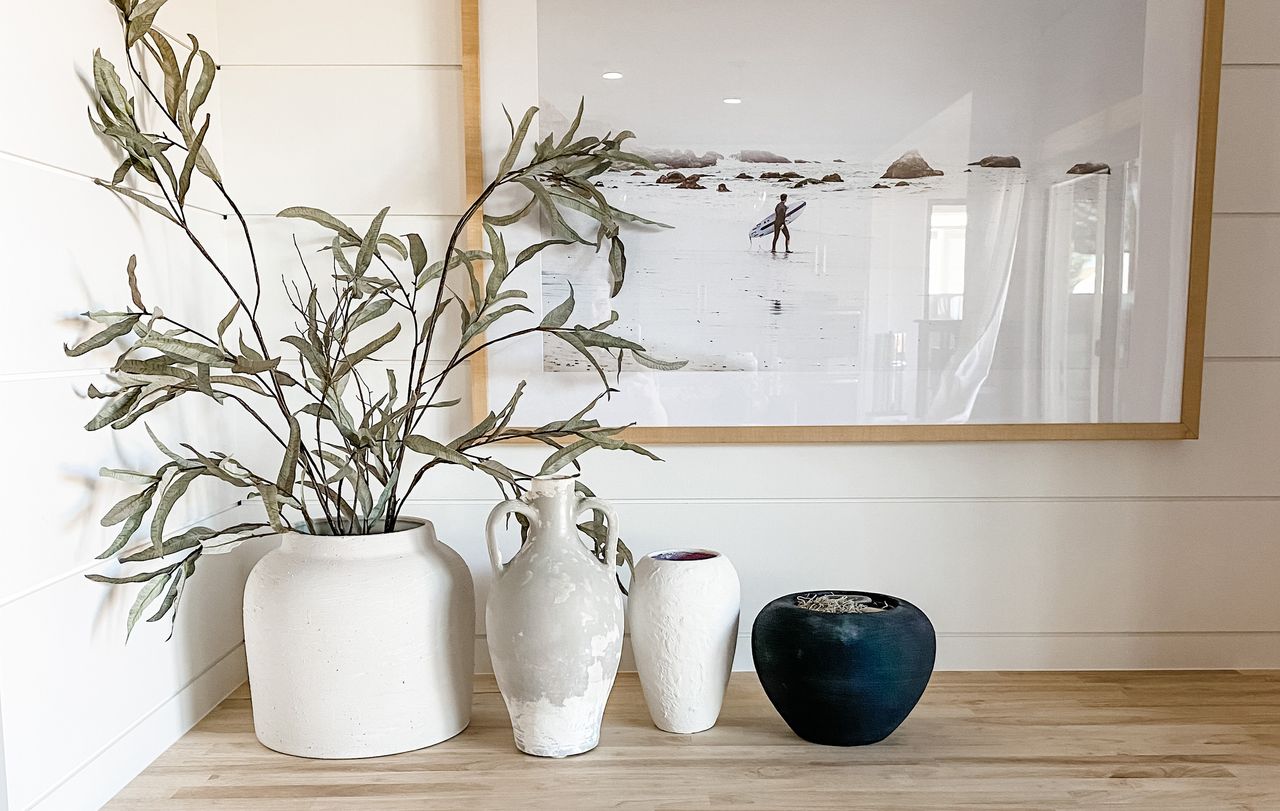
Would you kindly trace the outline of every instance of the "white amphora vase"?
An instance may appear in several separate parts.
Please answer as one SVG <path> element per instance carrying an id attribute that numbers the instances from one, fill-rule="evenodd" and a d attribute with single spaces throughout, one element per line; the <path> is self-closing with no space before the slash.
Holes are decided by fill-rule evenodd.
<path id="1" fill-rule="evenodd" d="M 574 490 L 574 476 L 535 477 L 523 500 L 509 500 L 496 506 L 487 521 L 487 540 L 494 576 L 486 608 L 487 639 L 495 675 L 510 716 L 517 748 L 528 754 L 549 757 L 563 757 L 589 751 L 598 744 L 603 712 L 615 678 L 621 654 L 624 617 L 623 599 L 616 581 L 617 518 L 611 506 L 595 498 L 581 498 Z M 580 513 L 596 509 L 607 517 L 606 564 L 594 556 L 581 541 L 576 524 Z M 496 534 L 512 512 L 526 517 L 531 525 L 527 540 L 509 562 L 504 563 Z"/>
<path id="2" fill-rule="evenodd" d="M 694 733 L 713 727 L 720 712 L 735 653 L 740 609 L 740 585 L 738 575 L 727 557 L 715 551 L 703 549 L 681 549 L 650 553 L 637 562 L 629 593 L 628 622 L 641 685 L 652 720 L 659 729 L 675 733 Z"/>
<path id="3" fill-rule="evenodd" d="M 437 540 L 432 523 L 403 518 L 393 533 L 349 536 L 284 533 L 280 547 L 264 556 L 251 570 L 244 593 L 244 627 L 255 734 L 264 745 L 281 753 L 316 758 L 363 758 L 398 753 L 426 747 L 457 735 L 469 724 L 473 689 L 475 614 L 474 587 L 467 565 L 455 551 Z"/>

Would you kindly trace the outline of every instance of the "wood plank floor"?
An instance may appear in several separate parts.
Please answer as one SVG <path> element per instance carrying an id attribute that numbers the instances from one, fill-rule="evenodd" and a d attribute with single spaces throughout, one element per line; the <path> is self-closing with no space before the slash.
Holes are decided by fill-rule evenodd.
<path id="1" fill-rule="evenodd" d="M 718 726 L 695 736 L 660 732 L 650 724 L 634 674 L 619 675 L 598 750 L 559 762 L 521 755 L 513 747 L 507 715 L 491 677 L 478 678 L 473 723 L 462 735 L 432 748 L 386 758 L 352 761 L 313 761 L 276 754 L 258 744 L 252 732 L 248 689 L 242 687 L 125 789 L 108 808 L 171 811 L 186 809 L 464 809 L 808 809 L 1021 808 L 1280 809 L 1280 672 L 937 673 L 916 713 L 889 739 L 874 746 L 844 749 L 809 745 L 792 735 L 770 706 L 752 673 L 735 673 Z"/>

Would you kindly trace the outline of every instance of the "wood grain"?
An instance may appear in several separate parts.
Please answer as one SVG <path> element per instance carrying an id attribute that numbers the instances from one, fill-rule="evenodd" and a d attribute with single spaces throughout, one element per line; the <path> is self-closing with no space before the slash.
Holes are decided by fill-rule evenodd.
<path id="1" fill-rule="evenodd" d="M 920 706 L 898 731 L 880 745 L 845 749 L 810 745 L 793 736 L 766 701 L 753 673 L 734 674 L 719 725 L 695 736 L 662 733 L 649 722 L 634 673 L 618 677 L 598 750 L 559 762 L 525 756 L 514 750 L 506 712 L 490 677 L 479 677 L 472 725 L 461 736 L 434 747 L 393 757 L 348 761 L 312 761 L 280 755 L 258 745 L 251 730 L 249 690 L 242 687 L 124 790 L 107 808 L 137 811 L 199 809 L 398 809 L 619 808 L 654 809 L 755 808 L 819 809 L 1095 808 L 1111 805 L 1148 808 L 1280 808 L 1280 672 L 1253 671 L 1159 672 L 936 673 Z"/>
<path id="2" fill-rule="evenodd" d="M 1225 0 L 1206 0 L 1201 65 L 1201 76 L 1191 230 L 1190 255 L 1182 388 L 1181 423 L 1189 438 L 1198 438 L 1200 430 L 1203 371 L 1217 138 L 1225 8 Z"/>
<path id="3" fill-rule="evenodd" d="M 468 201 L 474 201 L 481 195 L 486 185 L 481 125 L 480 42 L 479 0 L 460 0 L 463 90 L 463 117 L 465 146 L 465 188 Z M 470 408 L 473 424 L 479 424 L 488 413 L 488 375 L 487 352 L 480 352 L 468 361 L 468 372 L 470 383 Z M 467 226 L 465 249 L 481 250 L 483 243 L 483 208 Z M 473 345 L 481 345 L 487 338 L 483 331 L 474 340 Z M 482 263 L 479 270 L 482 274 L 487 272 L 487 263 Z"/>

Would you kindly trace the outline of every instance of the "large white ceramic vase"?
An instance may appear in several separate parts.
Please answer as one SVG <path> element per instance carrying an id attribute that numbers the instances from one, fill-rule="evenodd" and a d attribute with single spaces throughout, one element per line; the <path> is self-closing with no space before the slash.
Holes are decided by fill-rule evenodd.
<path id="1" fill-rule="evenodd" d="M 431 522 L 404 518 L 393 533 L 363 536 L 284 535 L 280 547 L 264 556 L 249 574 L 244 597 L 245 639 L 256 737 L 267 747 L 287 754 L 317 758 L 359 758 L 392 754 L 426 747 L 457 735 L 469 724 L 474 666 L 474 588 L 467 565 L 455 551 L 438 541 Z"/>
<path id="2" fill-rule="evenodd" d="M 720 712 L 736 648 L 740 603 L 740 582 L 729 559 L 716 551 L 701 549 L 683 549 L 651 553 L 637 562 L 629 596 L 628 619 L 639 678 L 651 717 L 657 728 L 674 733 L 694 733 L 713 727 Z"/>
<path id="3" fill-rule="evenodd" d="M 613 509 L 599 499 L 578 497 L 572 476 L 535 477 L 524 500 L 506 501 L 496 506 L 488 519 L 487 536 L 494 577 L 486 608 L 487 639 L 497 683 L 508 708 L 517 748 L 529 754 L 548 757 L 563 757 L 588 751 L 598 744 L 603 713 L 618 667 L 622 645 L 624 609 L 612 562 L 616 559 L 617 519 Z M 608 518 L 607 564 L 596 558 L 578 537 L 577 516 L 588 510 L 598 510 Z M 512 512 L 525 516 L 531 524 L 528 539 L 510 561 L 505 563 L 496 536 Z"/>

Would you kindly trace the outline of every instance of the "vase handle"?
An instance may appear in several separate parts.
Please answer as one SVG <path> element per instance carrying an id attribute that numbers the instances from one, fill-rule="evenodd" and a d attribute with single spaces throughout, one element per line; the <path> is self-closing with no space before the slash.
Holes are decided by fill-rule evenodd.
<path id="1" fill-rule="evenodd" d="M 618 526 L 618 517 L 612 506 L 605 501 L 592 497 L 582 499 L 578 504 L 578 515 L 587 510 L 597 510 L 603 513 L 607 519 L 606 554 L 606 568 L 612 571 L 617 564 Z"/>
<path id="2" fill-rule="evenodd" d="M 506 500 L 495 506 L 488 517 L 486 527 L 486 536 L 489 555 L 495 578 L 501 575 L 505 569 L 502 554 L 496 534 L 499 528 L 499 523 L 504 520 L 512 513 L 516 513 L 526 516 L 535 527 L 538 523 L 539 517 L 535 508 L 521 500 Z"/>

